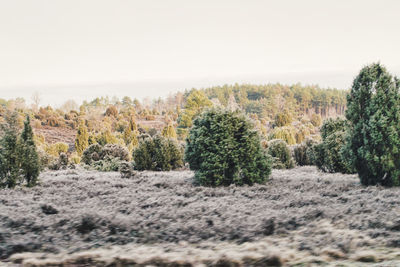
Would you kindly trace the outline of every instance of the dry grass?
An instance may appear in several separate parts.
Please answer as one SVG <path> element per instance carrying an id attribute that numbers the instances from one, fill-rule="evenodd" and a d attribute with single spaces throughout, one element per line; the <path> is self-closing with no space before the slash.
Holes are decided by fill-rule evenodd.
<path id="1" fill-rule="evenodd" d="M 267 184 L 254 186 L 211 188 L 192 185 L 193 174 L 189 171 L 173 172 L 143 172 L 131 179 L 121 179 L 118 173 L 103 173 L 80 170 L 49 172 L 41 174 L 41 185 L 33 188 L 18 188 L 14 190 L 2 190 L 0 196 L 0 254 L 4 262 L 22 262 L 26 265 L 66 264 L 103 266 L 109 264 L 161 265 L 171 263 L 179 264 L 215 266 L 264 266 L 267 261 L 270 265 L 317 264 L 322 262 L 334 264 L 382 264 L 382 260 L 396 260 L 400 254 L 398 249 L 400 245 L 399 188 L 362 187 L 355 175 L 323 174 L 309 166 L 290 170 L 274 171 Z"/>

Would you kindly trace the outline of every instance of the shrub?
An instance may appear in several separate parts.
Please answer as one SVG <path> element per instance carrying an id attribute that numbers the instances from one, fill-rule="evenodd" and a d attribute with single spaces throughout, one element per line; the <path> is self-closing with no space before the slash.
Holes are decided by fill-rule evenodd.
<path id="1" fill-rule="evenodd" d="M 190 168 L 195 171 L 195 180 L 202 185 L 213 186 L 235 184 L 239 185 L 246 184 L 262 183 L 266 181 L 271 171 L 271 161 L 265 150 L 261 146 L 260 137 L 253 124 L 244 116 L 236 112 L 213 109 L 203 113 L 195 119 L 193 127 L 190 131 L 185 152 L 185 159 L 190 164 Z"/>
<path id="2" fill-rule="evenodd" d="M 115 171 L 119 171 L 119 169 L 122 163 L 127 163 L 124 161 L 122 161 L 118 158 L 111 157 L 107 157 L 101 160 L 97 161 L 96 161 L 92 163 L 92 166 L 95 170 L 104 172 Z"/>
<path id="3" fill-rule="evenodd" d="M 63 169 L 63 170 L 67 169 L 69 161 L 68 160 L 68 156 L 67 154 L 62 152 L 63 153 L 60 153 L 58 160 L 54 161 L 51 165 L 50 163 L 49 169 L 54 170 L 58 170 Z"/>
<path id="4" fill-rule="evenodd" d="M 134 170 L 132 163 L 124 162 L 125 163 L 121 163 L 119 169 L 121 176 L 121 178 L 129 178 L 136 175 L 137 174 Z"/>
<path id="5" fill-rule="evenodd" d="M 312 114 L 310 122 L 311 122 L 313 126 L 317 127 L 321 126 L 322 120 L 321 115 L 319 114 L 314 114 L 316 113 Z"/>
<path id="6" fill-rule="evenodd" d="M 295 161 L 298 166 L 314 165 L 315 161 L 315 145 L 317 145 L 317 142 L 312 139 L 307 139 L 307 140 L 300 144 L 295 146 L 293 152 Z"/>
<path id="7" fill-rule="evenodd" d="M 139 145 L 133 152 L 133 159 L 135 164 L 135 168 L 139 170 L 167 171 L 179 168 L 183 166 L 183 154 L 181 149 L 179 145 L 175 140 L 156 135 L 157 136 L 146 138 L 140 141 Z"/>
<path id="8" fill-rule="evenodd" d="M 279 113 L 275 116 L 275 126 L 278 127 L 289 126 L 292 121 L 293 120 L 291 115 L 288 110 L 284 110 L 283 112 Z"/>
<path id="9" fill-rule="evenodd" d="M 81 161 L 86 164 L 89 165 L 93 162 L 91 161 L 96 161 L 100 160 L 100 156 L 99 155 L 102 148 L 102 146 L 96 143 L 91 145 L 83 152 L 82 156 Z"/>
<path id="10" fill-rule="evenodd" d="M 270 141 L 271 140 L 278 139 L 284 140 L 287 144 L 292 145 L 296 144 L 295 131 L 296 130 L 292 127 L 290 126 L 286 126 L 284 127 L 277 127 L 272 130 L 269 136 Z"/>
<path id="11" fill-rule="evenodd" d="M 346 131 L 347 123 L 346 119 L 341 118 L 332 119 L 334 118 L 328 118 L 330 119 L 325 120 L 320 130 L 322 139 L 325 139 L 331 134 L 338 131 Z"/>
<path id="12" fill-rule="evenodd" d="M 172 124 L 169 124 L 163 128 L 162 132 L 162 136 L 167 137 L 165 138 L 170 138 L 177 139 L 177 135 L 174 128 Z"/>
<path id="13" fill-rule="evenodd" d="M 345 158 L 342 157 L 342 151 L 344 148 L 346 140 L 346 126 L 347 122 L 344 120 L 339 118 L 337 119 L 329 119 L 325 121 L 321 128 L 322 143 L 315 146 L 315 158 L 314 158 L 316 166 L 321 170 L 325 172 L 331 172 L 354 173 L 353 169 Z"/>
<path id="14" fill-rule="evenodd" d="M 85 164 L 93 167 L 97 170 L 102 171 L 118 171 L 120 164 L 129 160 L 129 153 L 127 149 L 121 146 L 113 144 L 108 144 L 103 147 L 98 144 L 93 144 L 88 147 L 83 153 L 81 160 Z"/>
<path id="15" fill-rule="evenodd" d="M 304 126 L 301 126 L 300 129 L 297 130 L 295 135 L 296 143 L 298 144 L 302 143 L 305 139 L 306 137 L 310 135 L 310 132 L 308 128 Z"/>
<path id="16" fill-rule="evenodd" d="M 294 167 L 294 163 L 291 154 L 290 150 L 286 142 L 280 139 L 277 139 L 269 141 L 267 151 L 268 149 L 268 153 L 273 159 L 273 168 L 280 169 L 287 169 L 292 168 Z"/>
<path id="17" fill-rule="evenodd" d="M 343 154 L 349 156 L 349 159 L 357 171 L 362 184 L 367 185 L 381 184 L 385 186 L 400 186 L 400 138 L 400 81 L 387 72 L 386 68 L 378 64 L 373 64 L 363 68 L 355 79 L 353 83 L 351 91 L 347 98 L 348 108 L 346 111 L 346 117 L 349 121 L 349 135 L 347 145 Z"/>
<path id="18" fill-rule="evenodd" d="M 47 153 L 53 156 L 57 157 L 61 154 L 59 153 L 67 153 L 69 148 L 69 145 L 65 143 L 61 142 L 58 142 L 54 144 L 47 145 L 45 149 L 46 153 Z"/>
<path id="19" fill-rule="evenodd" d="M 103 147 L 102 148 L 99 153 L 100 159 L 105 159 L 106 157 L 117 158 L 122 161 L 128 161 L 130 160 L 129 153 L 127 149 L 119 145 L 113 144 L 108 144 Z"/>
<path id="20" fill-rule="evenodd" d="M 108 116 L 117 117 L 118 115 L 118 111 L 116 107 L 114 106 L 109 106 L 106 110 L 105 115 Z"/>

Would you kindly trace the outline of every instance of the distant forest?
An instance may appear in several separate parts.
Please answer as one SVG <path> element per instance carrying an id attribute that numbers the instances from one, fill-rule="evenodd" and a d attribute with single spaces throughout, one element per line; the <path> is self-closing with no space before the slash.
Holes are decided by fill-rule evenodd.
<path id="1" fill-rule="evenodd" d="M 174 138 L 180 141 L 184 141 L 195 117 L 205 109 L 211 107 L 218 107 L 245 112 L 253 121 L 265 140 L 282 139 L 290 145 L 302 143 L 306 138 L 319 138 L 319 127 L 325 118 L 343 116 L 346 106 L 346 96 L 348 91 L 344 90 L 320 88 L 316 86 L 303 86 L 299 84 L 290 85 L 274 84 L 261 85 L 245 84 L 233 84 L 201 89 L 193 89 L 171 94 L 165 98 L 151 99 L 147 98 L 141 101 L 133 97 L 127 96 L 122 98 L 112 97 L 100 97 L 79 104 L 70 99 L 59 107 L 42 106 L 40 96 L 36 94 L 32 96 L 33 104 L 28 106 L 25 100 L 21 98 L 6 100 L 0 98 L 0 122 L 4 123 L 6 114 L 10 112 L 16 112 L 20 115 L 18 119 L 21 129 L 26 114 L 30 115 L 38 147 L 49 156 L 56 157 L 62 152 L 68 153 L 79 162 L 83 150 L 92 143 L 121 145 L 132 151 L 137 144 L 138 137 L 143 134 L 154 135 L 158 134 Z M 88 133 L 88 139 L 82 148 L 77 148 L 77 140 L 82 132 Z"/>

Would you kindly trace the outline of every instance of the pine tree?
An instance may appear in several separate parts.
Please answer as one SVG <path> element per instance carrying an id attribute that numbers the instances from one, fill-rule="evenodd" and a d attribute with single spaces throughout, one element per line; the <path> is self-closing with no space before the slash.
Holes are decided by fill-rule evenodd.
<path id="1" fill-rule="evenodd" d="M 75 147 L 77 152 L 79 156 L 82 156 L 83 151 L 87 148 L 89 144 L 88 139 L 89 141 L 89 136 L 87 128 L 84 123 L 84 121 L 81 121 L 78 128 L 77 135 L 75 141 Z"/>
<path id="2" fill-rule="evenodd" d="M 19 159 L 23 177 L 26 181 L 29 186 L 33 186 L 36 184 L 39 174 L 40 170 L 39 157 L 37 152 L 35 143 L 33 137 L 34 139 L 32 128 L 30 124 L 30 118 L 28 114 L 24 123 L 24 128 L 21 135 L 19 142 L 19 153 L 20 159 Z"/>
<path id="3" fill-rule="evenodd" d="M 400 185 L 400 94 L 400 81 L 388 73 L 385 67 L 379 64 L 373 64 L 363 68 L 355 79 L 353 83 L 351 91 L 347 98 L 348 106 L 346 113 L 350 126 L 346 148 L 343 154 L 348 156 L 358 173 L 362 184 L 367 185 L 381 184 L 387 186 Z"/>

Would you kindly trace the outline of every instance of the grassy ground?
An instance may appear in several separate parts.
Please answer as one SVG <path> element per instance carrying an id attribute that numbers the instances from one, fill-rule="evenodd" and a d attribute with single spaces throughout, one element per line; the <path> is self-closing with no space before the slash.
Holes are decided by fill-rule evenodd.
<path id="1" fill-rule="evenodd" d="M 0 257 L 5 264 L 60 265 L 102 266 L 116 264 L 175 266 L 187 265 L 212 266 L 329 266 L 400 266 L 398 259 L 400 254 L 400 209 L 399 188 L 362 187 L 355 175 L 329 174 L 320 173 L 313 167 L 303 167 L 290 170 L 275 170 L 266 185 L 214 188 L 193 186 L 193 173 L 188 171 L 174 172 L 142 172 L 138 176 L 128 179 L 120 178 L 119 173 L 103 173 L 81 170 L 72 170 L 42 173 L 40 186 L 32 188 L 21 188 L 0 191 Z"/>

